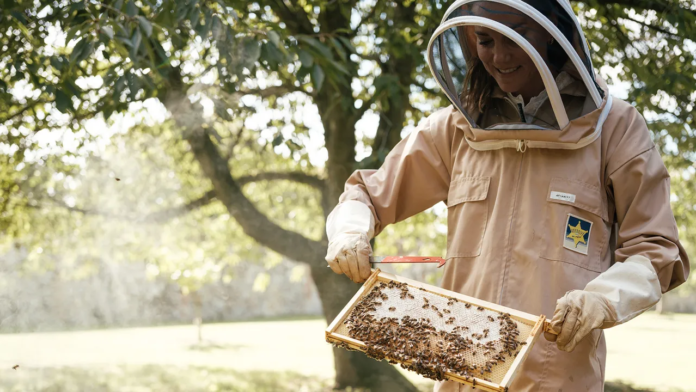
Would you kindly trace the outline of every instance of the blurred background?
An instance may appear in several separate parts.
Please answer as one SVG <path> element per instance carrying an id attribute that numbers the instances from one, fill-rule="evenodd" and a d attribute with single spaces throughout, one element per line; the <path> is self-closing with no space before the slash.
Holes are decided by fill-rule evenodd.
<path id="1" fill-rule="evenodd" d="M 423 118 L 447 103 L 431 76 L 423 57 L 429 39 L 451 1 L 431 0 L 83 0 L 3 0 L 0 9 L 0 391 L 224 391 L 429 390 L 432 382 L 356 353 L 334 349 L 324 341 L 324 330 L 359 287 L 326 268 L 324 223 L 353 169 L 378 168 L 391 148 Z M 589 0 L 572 2 L 594 52 L 595 67 L 617 97 L 627 100 L 643 112 L 672 176 L 672 204 L 683 241 L 696 261 L 696 128 L 696 5 L 690 0 Z M 664 297 L 656 309 L 608 332 L 607 391 L 696 391 L 696 277 Z M 446 206 L 438 206 L 385 230 L 375 242 L 376 255 L 444 255 L 446 237 Z M 401 267 L 390 271 L 435 285 L 440 278 L 435 267 Z"/>

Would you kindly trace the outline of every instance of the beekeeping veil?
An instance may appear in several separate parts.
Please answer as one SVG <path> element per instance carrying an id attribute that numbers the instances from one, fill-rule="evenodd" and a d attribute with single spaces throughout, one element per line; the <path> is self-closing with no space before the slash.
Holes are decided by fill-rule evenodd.
<path id="1" fill-rule="evenodd" d="M 567 0 L 457 0 L 448 9 L 441 24 L 431 38 L 428 48 L 428 64 L 439 86 L 468 122 L 467 140 L 475 142 L 516 139 L 533 147 L 562 148 L 578 148 L 597 139 L 612 102 L 596 79 L 591 61 L 590 50 L 578 22 Z M 528 100 L 510 90 L 510 85 L 520 85 L 520 80 L 528 80 L 534 74 L 534 79 L 543 81 L 543 91 Z M 490 60 L 493 53 L 509 53 L 515 53 L 517 60 Z M 479 144 L 480 149 L 492 149 L 513 145 L 487 144 Z M 492 64 L 508 63 L 509 69 L 495 68 Z M 522 67 L 517 67 L 520 58 L 526 61 Z M 500 85 L 496 78 L 501 78 L 507 85 Z"/>

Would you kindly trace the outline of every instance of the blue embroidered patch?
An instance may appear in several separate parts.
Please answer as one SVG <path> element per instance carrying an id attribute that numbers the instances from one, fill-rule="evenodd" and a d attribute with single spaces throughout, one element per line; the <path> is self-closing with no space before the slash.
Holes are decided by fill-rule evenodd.
<path id="1" fill-rule="evenodd" d="M 563 246 L 568 249 L 582 254 L 587 255 L 588 253 L 592 222 L 575 216 L 571 214 L 568 214 L 568 218 L 565 227 L 564 241 Z"/>

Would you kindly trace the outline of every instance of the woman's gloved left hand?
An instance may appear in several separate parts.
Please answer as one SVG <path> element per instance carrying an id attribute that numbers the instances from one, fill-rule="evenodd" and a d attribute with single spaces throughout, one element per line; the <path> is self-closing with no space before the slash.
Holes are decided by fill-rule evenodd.
<path id="1" fill-rule="evenodd" d="M 615 325 L 617 321 L 616 311 L 603 294 L 581 290 L 569 291 L 564 297 L 557 301 L 556 309 L 551 322 L 551 326 L 556 335 L 545 333 L 547 340 L 556 341 L 558 348 L 563 351 L 572 352 L 580 340 L 597 328 L 608 328 Z"/>
<path id="2" fill-rule="evenodd" d="M 551 323 L 552 330 L 559 335 L 545 332 L 546 340 L 555 341 L 560 350 L 570 352 L 576 347 L 578 343 L 595 329 L 599 328 L 604 329 L 626 322 L 640 314 L 658 302 L 662 293 L 659 279 L 649 259 L 640 255 L 634 255 L 622 262 L 618 262 L 587 284 L 584 290 L 576 290 L 567 292 L 564 297 L 558 299 Z"/>

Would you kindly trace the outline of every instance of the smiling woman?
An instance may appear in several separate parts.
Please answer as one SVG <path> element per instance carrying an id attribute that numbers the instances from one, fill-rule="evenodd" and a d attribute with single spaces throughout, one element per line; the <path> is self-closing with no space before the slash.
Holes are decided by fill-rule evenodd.
<path id="1" fill-rule="evenodd" d="M 438 81 L 454 104 L 459 107 L 473 128 L 536 129 L 561 129 L 569 122 L 599 108 L 603 95 L 594 80 L 594 72 L 589 59 L 589 49 L 583 39 L 574 20 L 556 1 L 530 0 L 525 2 L 461 0 L 453 5 L 443 19 L 443 23 L 431 41 L 429 61 Z"/>

